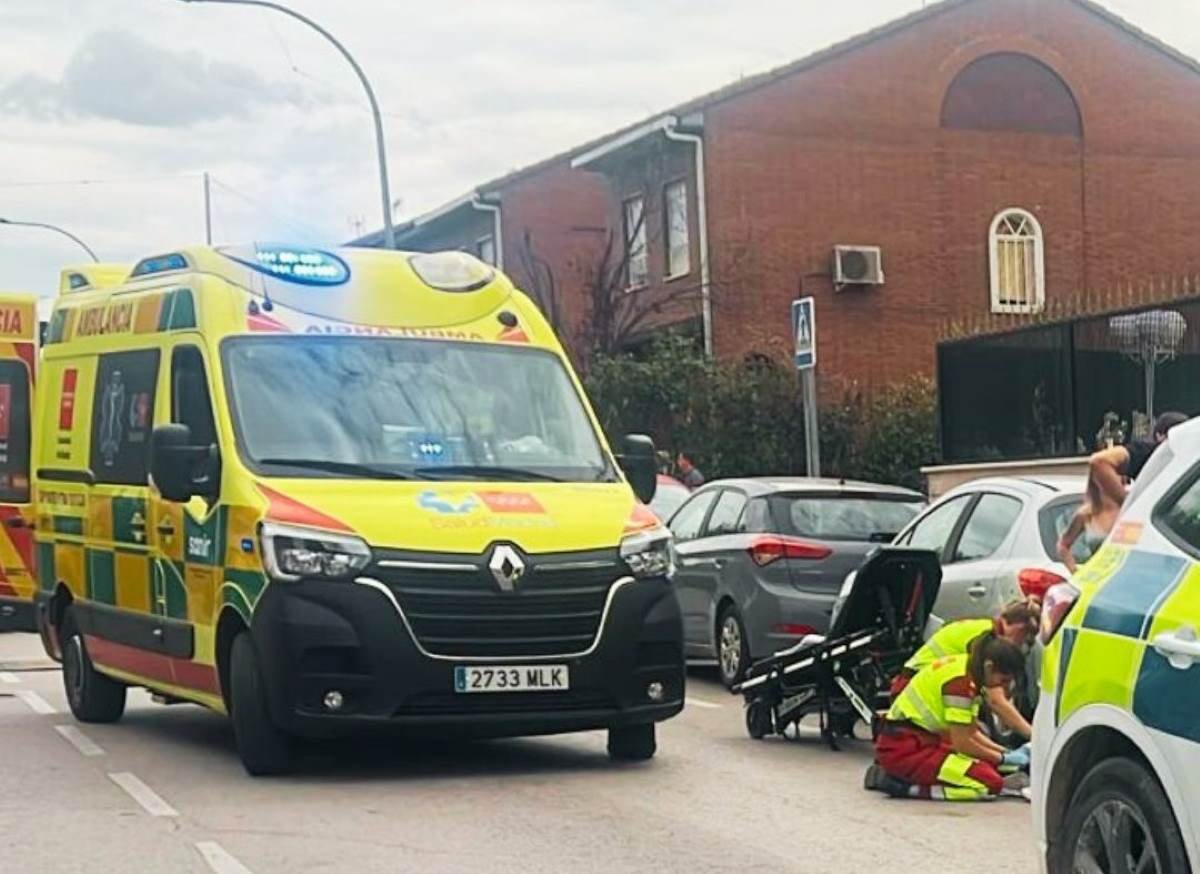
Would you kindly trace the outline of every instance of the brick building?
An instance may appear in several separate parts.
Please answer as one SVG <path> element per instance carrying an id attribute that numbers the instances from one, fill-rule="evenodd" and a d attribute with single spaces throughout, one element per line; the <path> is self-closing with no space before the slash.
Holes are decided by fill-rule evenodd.
<path id="1" fill-rule="evenodd" d="M 933 373 L 937 343 L 950 321 L 1018 325 L 1063 313 L 1105 310 L 1112 290 L 1130 282 L 1200 273 L 1200 251 L 1193 240 L 1200 213 L 1200 65 L 1087 0 L 946 0 L 829 49 L 695 100 L 476 191 L 499 208 L 504 266 L 523 284 L 532 281 L 524 264 L 515 264 L 517 242 L 528 234 L 555 275 L 571 324 L 588 317 L 570 266 L 594 257 L 606 232 L 627 242 L 622 273 L 631 300 L 664 302 L 653 320 L 697 324 L 705 342 L 718 356 L 789 354 L 788 303 L 802 290 L 817 297 L 821 383 L 827 391 L 851 381 L 869 387 L 911 373 Z M 402 231 L 401 246 L 473 247 L 486 236 L 485 216 L 458 203 Z"/>

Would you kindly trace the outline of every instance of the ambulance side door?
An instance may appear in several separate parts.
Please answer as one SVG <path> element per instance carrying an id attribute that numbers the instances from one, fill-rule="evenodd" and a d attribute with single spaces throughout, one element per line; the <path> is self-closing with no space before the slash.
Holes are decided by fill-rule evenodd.
<path id="1" fill-rule="evenodd" d="M 166 613 L 172 621 L 186 624 L 195 644 L 189 659 L 173 663 L 177 685 L 209 694 L 220 694 L 215 669 L 214 646 L 216 599 L 222 582 L 225 547 L 225 514 L 221 503 L 194 496 L 187 504 L 164 500 L 156 490 L 151 490 L 150 505 L 152 525 L 149 532 L 156 583 L 163 593 Z M 161 401 L 155 424 L 174 423 L 188 425 L 195 445 L 216 446 L 218 442 L 207 363 L 203 351 L 194 338 L 184 337 L 165 348 L 159 391 Z"/>
<path id="2" fill-rule="evenodd" d="M 1200 835 L 1200 467 L 1183 478 L 1181 485 L 1167 494 L 1154 513 L 1153 526 L 1147 526 L 1138 547 L 1186 557 L 1187 564 L 1179 579 L 1156 600 L 1152 613 L 1146 616 L 1141 630 L 1145 646 L 1133 694 L 1133 712 L 1150 731 L 1166 757 L 1185 794 L 1185 805 L 1192 819 L 1191 835 Z"/>

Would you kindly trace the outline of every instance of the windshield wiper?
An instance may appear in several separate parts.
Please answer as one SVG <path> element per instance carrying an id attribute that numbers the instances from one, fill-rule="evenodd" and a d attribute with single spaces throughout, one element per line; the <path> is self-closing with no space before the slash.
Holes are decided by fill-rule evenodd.
<path id="1" fill-rule="evenodd" d="M 509 481 L 565 482 L 560 477 L 525 468 L 490 465 L 440 465 L 415 468 L 413 472 L 422 478 L 441 479 L 452 477 L 481 477 L 488 480 Z"/>
<path id="2" fill-rule="evenodd" d="M 261 464 L 283 466 L 314 470 L 363 478 L 397 480 L 409 480 L 415 478 L 409 474 L 392 471 L 358 463 L 319 459 L 289 458 L 267 458 L 257 460 Z"/>

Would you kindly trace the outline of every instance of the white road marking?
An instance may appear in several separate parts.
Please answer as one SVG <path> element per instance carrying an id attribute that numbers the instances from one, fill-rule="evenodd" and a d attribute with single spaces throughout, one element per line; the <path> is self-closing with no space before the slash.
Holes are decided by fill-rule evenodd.
<path id="1" fill-rule="evenodd" d="M 196 847 L 203 857 L 208 865 L 215 874 L 252 874 L 249 869 L 217 843 L 210 841 L 196 842 Z"/>
<path id="2" fill-rule="evenodd" d="M 56 725 L 55 730 L 85 757 L 93 757 L 105 755 L 104 750 L 96 744 L 74 725 Z"/>
<path id="3" fill-rule="evenodd" d="M 694 706 L 702 708 L 715 709 L 721 709 L 723 705 L 689 696 L 685 699 L 688 706 Z"/>
<path id="4" fill-rule="evenodd" d="M 178 812 L 135 775 L 129 772 L 115 772 L 108 775 L 111 779 L 137 802 L 144 809 L 152 816 L 169 817 L 178 816 Z"/>
<path id="5" fill-rule="evenodd" d="M 37 714 L 46 715 L 51 715 L 57 713 L 56 709 L 40 695 L 36 692 L 27 690 L 17 690 L 14 694 L 25 702 L 27 706 Z"/>
<path id="6" fill-rule="evenodd" d="M 9 672 L 0 672 L 0 682 L 8 684 L 18 684 L 22 681 L 16 674 Z"/>

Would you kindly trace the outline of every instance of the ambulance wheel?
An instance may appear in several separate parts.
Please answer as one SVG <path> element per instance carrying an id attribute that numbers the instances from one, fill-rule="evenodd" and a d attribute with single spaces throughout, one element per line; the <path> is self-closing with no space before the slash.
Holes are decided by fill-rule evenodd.
<path id="1" fill-rule="evenodd" d="M 649 723 L 609 728 L 607 748 L 610 758 L 616 761 L 643 761 L 651 759 L 656 754 L 656 737 L 655 724 Z"/>
<path id="2" fill-rule="evenodd" d="M 774 733 L 774 726 L 771 709 L 768 705 L 761 701 L 751 701 L 747 707 L 745 717 L 747 731 L 750 737 L 755 740 L 760 740 Z"/>
<path id="3" fill-rule="evenodd" d="M 268 709 L 256 652 L 249 634 L 243 631 L 234 641 L 231 652 L 230 677 L 231 690 L 230 697 L 231 715 L 237 749 L 245 769 L 251 776 L 266 776 L 284 774 L 291 770 L 293 758 L 292 739 L 273 724 Z"/>
<path id="4" fill-rule="evenodd" d="M 63 620 L 60 631 L 63 663 L 62 673 L 65 692 L 72 713 L 77 720 L 86 723 L 112 723 L 120 719 L 124 712 L 126 701 L 126 686 L 98 672 L 95 668 L 87 652 L 86 646 L 72 613 L 69 609 Z"/>
<path id="5" fill-rule="evenodd" d="M 747 636 L 743 622 L 737 610 L 732 604 L 728 604 L 721 612 L 717 624 L 716 654 L 720 679 L 725 686 L 730 689 L 742 680 L 749 666 L 750 658 Z"/>
<path id="6" fill-rule="evenodd" d="M 1122 757 L 1102 761 L 1084 777 L 1071 800 L 1061 838 L 1052 851 L 1052 873 L 1086 871 L 1100 873 L 1135 871 L 1151 874 L 1186 874 L 1190 869 L 1181 833 L 1168 800 L 1154 775 L 1134 761 Z"/>

